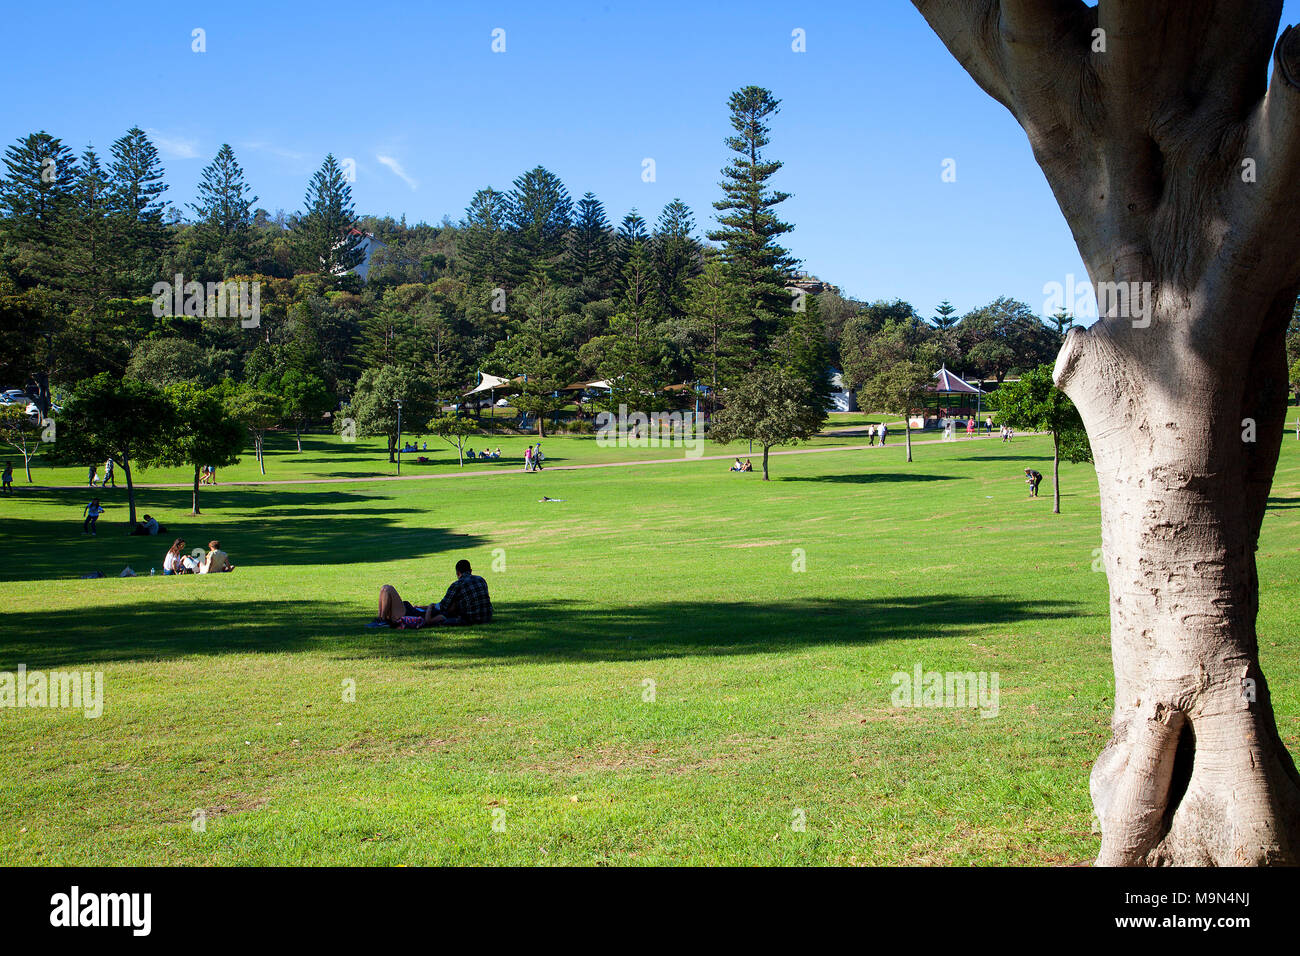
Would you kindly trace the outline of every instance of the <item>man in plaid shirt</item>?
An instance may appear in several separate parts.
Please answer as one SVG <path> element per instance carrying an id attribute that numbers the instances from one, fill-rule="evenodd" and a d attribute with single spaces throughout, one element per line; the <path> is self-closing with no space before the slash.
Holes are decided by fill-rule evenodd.
<path id="1" fill-rule="evenodd" d="M 445 624 L 454 625 L 487 623 L 492 620 L 493 610 L 486 581 L 481 576 L 473 575 L 470 563 L 462 558 L 455 566 L 457 578 L 450 586 L 442 600 L 428 609 L 425 619 L 425 625 Z"/>

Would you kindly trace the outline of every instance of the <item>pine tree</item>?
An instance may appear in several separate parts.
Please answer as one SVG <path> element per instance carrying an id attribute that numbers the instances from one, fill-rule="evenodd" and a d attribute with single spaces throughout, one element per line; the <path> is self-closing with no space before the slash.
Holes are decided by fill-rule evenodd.
<path id="1" fill-rule="evenodd" d="M 508 195 L 489 187 L 477 191 L 472 198 L 461 224 L 460 256 L 473 284 L 484 284 L 487 288 L 504 287 L 510 272 L 510 239 L 508 232 L 510 217 L 510 204 Z"/>
<path id="2" fill-rule="evenodd" d="M 337 160 L 331 152 L 310 182 L 304 201 L 305 210 L 297 223 L 295 243 L 301 264 L 308 270 L 331 276 L 341 275 L 360 263 L 365 255 L 358 244 L 359 235 L 354 232 L 356 218 L 350 186 Z"/>
<path id="3" fill-rule="evenodd" d="M 617 231 L 615 238 L 615 251 L 617 268 L 620 273 L 626 266 L 631 256 L 633 247 L 638 242 L 643 244 L 647 243 L 650 237 L 646 221 L 634 207 L 623 219 Z"/>
<path id="4" fill-rule="evenodd" d="M 936 314 L 931 321 L 936 328 L 944 332 L 951 329 L 958 323 L 959 318 L 956 314 L 957 310 L 946 298 L 936 309 Z"/>
<path id="5" fill-rule="evenodd" d="M 119 223 L 117 239 L 119 265 L 114 274 L 114 290 L 123 297 L 144 294 L 161 275 L 160 260 L 167 244 L 162 215 L 168 203 L 161 198 L 167 187 L 164 181 L 164 172 L 156 149 L 142 129 L 133 128 L 112 144 L 110 161 L 107 171 L 114 217 Z"/>
<path id="6" fill-rule="evenodd" d="M 59 285 L 61 270 L 58 261 L 56 228 L 61 217 L 67 214 L 79 172 L 74 154 L 58 139 L 43 130 L 21 138 L 6 150 L 4 158 L 5 174 L 0 183 L 0 206 L 4 213 L 0 225 L 16 279 L 24 289 L 44 284 Z"/>
<path id="7" fill-rule="evenodd" d="M 603 204 L 590 192 L 586 192 L 577 205 L 577 216 L 571 236 L 570 259 L 582 301 L 591 301 L 606 297 L 613 289 L 613 252 L 610 226 Z"/>
<path id="8" fill-rule="evenodd" d="M 517 178 L 509 195 L 509 222 L 515 234 L 516 249 L 515 274 L 518 280 L 539 268 L 553 275 L 557 272 L 572 223 L 572 202 L 567 189 L 558 177 L 539 165 Z"/>
<path id="9" fill-rule="evenodd" d="M 675 199 L 664 207 L 652 238 L 652 257 L 659 299 L 669 318 L 679 319 L 685 316 L 690 292 L 690 280 L 700 272 L 701 245 L 693 236 L 695 225 L 693 215 L 688 206 L 679 199 Z"/>
<path id="10" fill-rule="evenodd" d="M 251 190 L 244 178 L 244 173 L 229 144 L 222 144 L 212 163 L 203 169 L 197 189 L 199 202 L 190 205 L 201 221 L 224 237 L 229 237 L 237 231 L 251 226 L 253 205 L 258 201 L 258 196 L 250 196 Z"/>
<path id="11" fill-rule="evenodd" d="M 767 119 L 779 111 L 779 102 L 768 90 L 751 85 L 732 94 L 729 100 L 734 135 L 726 138 L 726 144 L 736 155 L 722 171 L 725 178 L 721 184 L 725 198 L 714 203 L 720 228 L 707 234 L 709 239 L 723 244 L 723 256 L 743 294 L 750 326 L 761 349 L 776 332 L 790 309 L 790 296 L 787 289 L 795 262 L 776 239 L 794 228 L 777 217 L 773 210 L 791 194 L 769 188 L 769 180 L 784 164 L 764 158 L 763 148 L 770 143 Z"/>
<path id="12" fill-rule="evenodd" d="M 164 171 L 156 149 L 143 130 L 135 126 L 111 146 L 112 161 L 108 169 L 112 187 L 115 208 L 129 219 L 139 223 L 161 224 L 167 201 L 161 198 L 167 187 L 164 180 Z"/>
<path id="13" fill-rule="evenodd" d="M 737 380 L 742 369 L 752 364 L 752 344 L 748 321 L 743 312 L 743 292 L 732 280 L 732 274 L 720 257 L 715 255 L 706 258 L 701 274 L 691 281 L 691 292 L 687 308 L 687 323 L 693 356 L 694 377 L 699 385 L 708 390 L 707 402 L 710 413 L 716 409 L 717 399 L 722 389 Z"/>
<path id="14" fill-rule="evenodd" d="M 105 303 L 111 293 L 121 252 L 121 219 L 113 214 L 114 203 L 113 186 L 93 148 L 87 148 L 82 156 L 66 213 L 58 223 L 59 245 L 63 251 L 61 262 L 66 295 L 76 320 L 72 326 L 85 332 L 76 336 L 75 349 L 87 352 L 88 364 L 94 364 L 105 319 Z"/>

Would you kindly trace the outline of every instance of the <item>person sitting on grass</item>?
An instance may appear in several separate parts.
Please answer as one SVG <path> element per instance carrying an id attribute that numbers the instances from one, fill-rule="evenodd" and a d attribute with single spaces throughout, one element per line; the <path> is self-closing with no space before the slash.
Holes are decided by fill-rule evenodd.
<path id="1" fill-rule="evenodd" d="M 372 627 L 386 626 L 408 629 L 438 625 L 457 626 L 490 622 L 494 614 L 486 581 L 474 574 L 468 560 L 460 559 L 455 566 L 457 578 L 449 587 L 442 601 L 422 608 L 404 600 L 392 585 L 383 585 L 380 591 L 378 617 L 367 626 Z"/>
<path id="2" fill-rule="evenodd" d="M 157 520 L 147 513 L 143 515 L 145 520 L 135 525 L 130 534 L 135 535 L 155 535 L 166 532 L 166 527 L 159 524 Z"/>
<path id="3" fill-rule="evenodd" d="M 198 568 L 198 573 L 203 574 L 229 572 L 234 570 L 234 565 L 230 563 L 227 553 L 221 550 L 219 540 L 211 540 L 209 544 L 208 551 Z"/>
<path id="4" fill-rule="evenodd" d="M 732 472 L 740 472 L 744 470 L 742 460 L 738 457 L 736 457 L 733 464 L 729 470 Z"/>
<path id="5" fill-rule="evenodd" d="M 745 461 L 741 470 L 744 472 L 748 473 L 753 471 L 753 466 L 751 460 L 747 458 Z"/>
<path id="6" fill-rule="evenodd" d="M 193 557 L 184 553 L 186 543 L 183 538 L 177 538 L 164 557 L 163 566 L 163 575 L 184 574 L 192 574 L 197 572 L 199 562 Z"/>
<path id="7" fill-rule="evenodd" d="M 501 450 L 498 445 L 493 451 L 491 455 L 491 459 L 500 459 L 501 455 Z"/>

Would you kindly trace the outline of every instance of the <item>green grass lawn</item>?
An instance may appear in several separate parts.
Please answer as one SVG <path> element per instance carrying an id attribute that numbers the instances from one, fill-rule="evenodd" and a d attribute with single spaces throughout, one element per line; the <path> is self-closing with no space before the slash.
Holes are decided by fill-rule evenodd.
<path id="1" fill-rule="evenodd" d="M 290 481 L 336 479 L 361 479 L 396 476 L 396 465 L 388 461 L 385 439 L 363 438 L 350 443 L 319 431 L 303 434 L 301 454 L 291 431 L 268 432 L 264 452 L 266 472 L 263 476 L 251 450 L 235 465 L 218 469 L 218 485 L 256 481 Z M 450 474 L 466 470 L 510 471 L 522 469 L 525 449 L 539 440 L 535 434 L 486 434 L 467 437 L 466 450 L 501 449 L 501 459 L 460 463 L 455 447 L 442 439 L 427 435 L 404 435 L 403 444 L 427 445 L 427 450 L 402 454 L 403 476 Z M 683 447 L 613 447 L 599 443 L 594 435 L 554 435 L 541 440 L 549 467 L 685 457 Z M 76 466 L 56 465 L 39 456 L 33 462 L 32 476 L 34 484 L 87 488 L 88 463 Z M 143 468 L 133 466 L 135 484 L 190 484 L 193 479 L 193 468 Z M 833 413 L 828 419 L 826 430 L 855 429 L 871 421 L 889 420 L 897 428 L 890 440 L 903 443 L 902 422 L 883 415 L 866 416 L 858 413 Z M 809 447 L 822 448 L 864 445 L 868 441 L 862 434 L 827 434 L 809 443 Z M 702 441 L 698 446 L 699 455 L 753 455 L 746 443 L 720 445 Z M 16 488 L 27 484 L 21 457 L 0 451 L 0 461 L 13 461 Z M 117 488 L 126 487 L 120 467 L 115 474 Z M 932 433 L 926 436 L 914 433 L 914 440 L 938 437 Z M 99 476 L 103 478 L 103 462 L 97 462 Z M 419 455 L 430 459 L 427 463 L 418 462 Z"/>
<path id="2" fill-rule="evenodd" d="M 219 537 L 239 568 L 226 576 L 117 579 L 121 566 L 159 567 L 168 541 L 124 536 L 121 490 L 94 539 L 78 533 L 84 488 L 25 489 L 0 504 L 0 670 L 101 669 L 106 687 L 102 718 L 56 709 L 0 709 L 0 862 L 22 864 L 830 863 L 835 864 L 1081 863 L 1096 853 L 1086 776 L 1107 735 L 1112 690 L 1105 576 L 1091 570 L 1099 538 L 1096 483 L 1088 466 L 1064 466 L 1064 515 L 1052 516 L 1050 495 L 1028 501 L 1020 469 L 1051 462 L 1048 439 L 921 445 L 909 466 L 900 447 L 775 458 L 770 484 L 712 461 L 425 481 L 205 488 L 202 517 L 189 517 L 185 489 L 142 489 L 139 503 L 193 543 Z M 1260 549 L 1262 654 L 1284 740 L 1300 753 L 1300 653 L 1294 636 L 1300 608 L 1300 444 L 1286 443 Z M 409 632 L 364 630 L 385 581 L 414 601 L 440 598 L 457 558 L 468 557 L 491 584 L 498 619 L 489 626 Z M 892 673 L 924 669 L 999 673 L 1000 712 L 891 707 Z M 267 470 L 295 477 L 362 472 L 362 452 L 314 438 L 301 458 L 278 446 Z M 591 439 L 551 440 L 552 459 L 640 455 L 642 451 L 597 449 Z M 251 477 L 248 461 L 218 477 Z"/>

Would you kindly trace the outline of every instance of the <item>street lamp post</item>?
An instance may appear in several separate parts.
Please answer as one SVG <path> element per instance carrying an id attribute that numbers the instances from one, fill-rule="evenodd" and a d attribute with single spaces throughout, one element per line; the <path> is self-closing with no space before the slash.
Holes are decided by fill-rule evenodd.
<path id="1" fill-rule="evenodd" d="M 400 400 L 395 401 L 397 409 L 397 474 L 401 476 L 401 458 L 402 448 L 401 441 L 402 421 L 401 416 L 402 404 Z"/>

